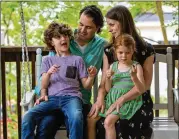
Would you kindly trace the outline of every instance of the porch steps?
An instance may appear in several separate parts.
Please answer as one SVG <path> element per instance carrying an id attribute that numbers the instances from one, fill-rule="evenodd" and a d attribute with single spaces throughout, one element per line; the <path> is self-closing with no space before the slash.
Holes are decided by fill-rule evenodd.
<path id="1" fill-rule="evenodd" d="M 169 118 L 155 117 L 154 121 L 152 122 L 151 126 L 153 130 L 152 138 L 150 139 L 179 139 L 179 125 L 177 125 L 173 118 Z"/>

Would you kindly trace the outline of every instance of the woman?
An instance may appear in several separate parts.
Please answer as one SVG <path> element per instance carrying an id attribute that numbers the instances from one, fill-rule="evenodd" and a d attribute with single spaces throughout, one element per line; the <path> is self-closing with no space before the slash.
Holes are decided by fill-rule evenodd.
<path id="1" fill-rule="evenodd" d="M 143 68 L 144 76 L 146 91 L 142 93 L 138 93 L 136 88 L 135 87 L 132 89 L 127 93 L 125 98 L 121 97 L 108 109 L 110 113 L 116 110 L 114 109 L 119 110 L 122 105 L 126 102 L 134 99 L 138 96 L 142 95 L 143 101 L 143 105 L 130 120 L 120 120 L 118 121 L 116 126 L 117 132 L 117 138 L 121 138 L 126 139 L 130 138 L 134 138 L 138 139 L 143 137 L 140 136 L 144 136 L 147 138 L 146 136 L 151 136 L 152 130 L 150 127 L 150 123 L 152 122 L 153 118 L 153 103 L 150 94 L 150 87 L 152 79 L 153 69 L 154 55 L 155 53 L 153 47 L 149 44 L 145 42 L 137 32 L 135 26 L 132 16 L 129 10 L 124 6 L 119 5 L 110 9 L 105 16 L 109 31 L 112 34 L 111 45 L 105 49 L 105 52 L 108 57 L 108 60 L 110 64 L 114 61 L 115 61 L 115 57 L 111 56 L 112 54 L 113 56 L 113 43 L 116 37 L 124 33 L 130 34 L 134 39 L 136 42 L 136 60 L 141 64 Z M 96 103 L 93 106 L 89 114 L 89 116 L 91 116 L 96 117 L 94 116 L 101 108 L 101 112 L 104 108 L 104 99 L 105 93 L 103 92 L 98 94 L 98 98 Z M 105 134 L 104 131 L 105 133 L 103 126 L 103 120 L 105 119 L 102 119 L 98 122 L 97 127 L 97 138 L 103 139 Z M 149 132 L 148 135 L 144 135 L 145 133 L 143 132 Z"/>
<path id="2" fill-rule="evenodd" d="M 126 93 L 130 90 L 135 86 L 138 90 L 140 92 L 144 92 L 145 90 L 143 71 L 141 65 L 137 62 L 133 60 L 135 57 L 135 42 L 131 35 L 126 34 L 122 34 L 115 39 L 115 43 L 114 46 L 115 52 L 117 59 L 117 61 L 112 63 L 110 67 L 107 71 L 106 73 L 105 88 L 108 93 L 105 97 L 105 112 L 103 113 L 99 113 L 98 117 L 94 118 L 89 118 L 88 121 L 88 139 L 95 139 L 96 131 L 95 132 L 96 123 L 100 118 L 101 117 L 105 117 L 104 125 L 105 129 L 105 138 L 108 139 L 116 139 L 116 135 L 115 126 L 116 122 L 120 119 L 128 119 L 132 118 L 135 113 L 141 108 L 143 102 L 142 101 L 142 97 L 141 95 L 139 96 L 135 99 L 129 101 L 123 104 L 119 110 L 114 110 L 112 113 L 108 114 L 108 108 L 114 103 L 115 103 L 118 98 L 123 97 L 125 98 Z"/>

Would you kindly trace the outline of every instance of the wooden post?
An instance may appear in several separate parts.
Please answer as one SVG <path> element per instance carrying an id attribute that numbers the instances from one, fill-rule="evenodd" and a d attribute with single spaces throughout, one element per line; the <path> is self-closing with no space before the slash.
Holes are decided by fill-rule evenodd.
<path id="1" fill-rule="evenodd" d="M 167 49 L 167 60 L 166 58 L 167 62 L 167 76 L 168 82 L 167 80 L 168 84 L 168 88 L 167 86 L 168 91 L 166 92 L 168 92 L 167 97 L 168 95 L 168 117 L 172 117 L 174 116 L 173 113 L 174 115 L 173 111 L 174 113 L 173 108 L 173 100 L 174 102 L 173 98 L 173 94 L 172 89 L 173 88 L 172 83 L 173 79 L 172 74 L 173 76 L 173 71 L 172 67 L 173 69 L 172 60 L 172 49 L 173 48 L 169 47 Z"/>
<path id="2" fill-rule="evenodd" d="M 154 66 L 154 90 L 155 94 L 154 92 L 155 98 L 155 103 L 157 106 L 160 102 L 160 95 L 159 90 L 160 92 L 159 83 L 159 62 L 157 56 L 160 54 L 156 54 L 156 60 Z M 156 107 L 155 113 L 155 117 L 159 117 L 159 109 Z"/>
<path id="3" fill-rule="evenodd" d="M 39 47 L 36 51 L 36 81 L 38 81 L 40 77 L 40 71 L 42 60 L 42 51 Z"/>
<path id="4" fill-rule="evenodd" d="M 2 89 L 1 85 L 2 85 L 1 79 L 2 81 L 1 76 L 0 76 L 0 77 L 0 109 L 2 108 L 1 105 L 1 96 L 2 92 L 1 87 Z M 1 127 L 1 121 L 0 124 L 0 138 L 2 138 Z M 1 63 L 0 65 L 0 74 L 1 75 L 2 75 L 1 70 Z M 1 119 L 1 112 L 2 114 L 1 110 L 0 111 L 0 121 Z M 0 55 L 1 53 L 1 46 L 0 48 Z M 1 57 L 0 60 L 1 62 Z M 1 42 L 0 41 L 0 43 L 1 43 Z"/>
<path id="5" fill-rule="evenodd" d="M 17 83 L 17 105 L 18 119 L 18 139 L 21 139 L 21 119 L 22 115 L 20 103 L 21 101 L 21 70 L 20 59 L 20 55 L 16 55 L 16 69 Z"/>
<path id="6" fill-rule="evenodd" d="M 1 53 L 1 46 L 4 45 L 4 31 L 5 30 L 1 29 L 1 33 L 0 46 L 0 55 Z M 1 95 L 2 93 L 2 85 L 1 87 L 2 83 L 2 76 L 0 76 L 0 93 Z M 3 102 L 1 100 L 3 99 L 1 97 L 3 96 L 0 95 L 0 109 L 2 108 L 1 103 Z M 0 124 L 0 139 L 2 137 L 1 128 L 1 121 Z M 2 116 L 1 118 L 2 113 L 2 110 L 0 110 L 0 119 L 1 120 Z M 2 75 L 1 67 L 1 63 L 0 66 L 0 75 Z M 0 63 L 1 61 L 1 56 L 0 58 Z"/>
<path id="7" fill-rule="evenodd" d="M 7 139 L 7 114 L 6 99 L 6 87 L 5 72 L 5 56 L 6 55 L 2 54 L 1 59 L 2 59 L 1 64 L 1 69 L 2 75 L 1 73 L 2 83 L 2 106 L 3 120 L 3 138 L 6 139 Z"/>

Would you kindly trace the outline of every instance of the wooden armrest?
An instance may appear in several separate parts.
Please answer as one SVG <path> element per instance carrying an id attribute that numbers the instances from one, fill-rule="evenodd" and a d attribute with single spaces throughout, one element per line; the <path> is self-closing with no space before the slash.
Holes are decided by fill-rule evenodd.
<path id="1" fill-rule="evenodd" d="M 29 106 L 31 102 L 32 102 L 35 95 L 34 90 L 33 91 L 29 92 L 31 91 L 25 93 L 27 94 L 23 96 L 23 98 L 20 103 L 21 106 Z"/>
<path id="2" fill-rule="evenodd" d="M 174 88 L 172 89 L 174 94 L 175 99 L 175 103 L 178 103 L 179 105 L 179 94 L 178 89 Z"/>

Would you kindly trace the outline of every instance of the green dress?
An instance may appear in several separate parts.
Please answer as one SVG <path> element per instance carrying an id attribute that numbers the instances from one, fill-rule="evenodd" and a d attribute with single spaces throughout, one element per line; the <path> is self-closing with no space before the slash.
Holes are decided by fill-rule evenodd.
<path id="1" fill-rule="evenodd" d="M 118 62 L 114 62 L 112 65 L 112 70 L 114 71 L 114 75 L 112 77 L 112 86 L 108 94 L 106 95 L 105 100 L 105 112 L 103 113 L 99 113 L 99 116 L 106 117 L 106 112 L 113 103 L 117 101 L 116 100 L 129 91 L 134 87 L 134 84 L 132 80 L 131 81 L 130 68 L 128 71 L 124 72 L 120 72 L 118 69 Z M 142 96 L 138 96 L 136 99 L 129 101 L 123 104 L 124 105 L 120 108 L 119 113 L 116 110 L 111 113 L 117 115 L 121 118 L 119 119 L 127 119 L 129 120 L 136 112 L 142 105 Z M 133 61 L 133 64 L 137 64 L 137 62 L 135 61 Z"/>

